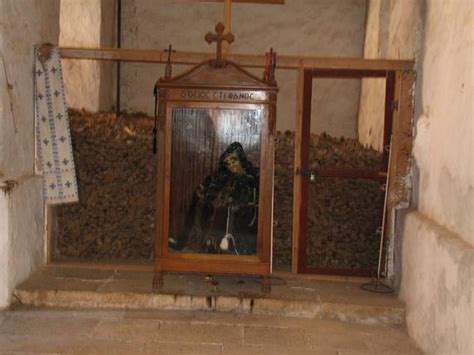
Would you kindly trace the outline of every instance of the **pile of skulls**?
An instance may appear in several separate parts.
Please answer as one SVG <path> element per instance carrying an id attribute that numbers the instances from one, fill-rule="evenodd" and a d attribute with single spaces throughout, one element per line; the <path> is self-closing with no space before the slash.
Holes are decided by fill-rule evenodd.
<path id="1" fill-rule="evenodd" d="M 148 260 L 152 257 L 155 234 L 156 157 L 153 153 L 151 135 L 153 124 L 152 118 L 142 115 L 121 115 L 118 119 L 115 114 L 105 113 L 93 114 L 71 111 L 70 120 L 73 148 L 79 188 L 80 203 L 60 206 L 55 209 L 56 225 L 53 232 L 54 241 L 53 258 L 61 260 L 65 259 L 104 260 Z"/>
<path id="2" fill-rule="evenodd" d="M 377 229 L 380 225 L 384 194 L 379 182 L 363 179 L 331 178 L 316 177 L 315 181 L 309 184 L 306 256 L 306 266 L 316 268 L 363 269 L 372 269 L 377 263 L 379 240 Z M 275 160 L 275 193 L 273 247 L 274 263 L 288 266 L 291 262 L 291 248 L 294 162 L 294 148 L 295 136 L 293 131 L 283 133 L 277 131 L 277 142 Z M 364 148 L 356 139 L 334 138 L 324 133 L 320 135 L 310 134 L 309 157 L 311 170 L 325 167 L 376 168 L 381 165 L 381 154 L 371 149 Z"/>
<path id="3" fill-rule="evenodd" d="M 143 114 L 124 114 L 118 117 L 110 113 L 91 113 L 70 111 L 71 130 L 79 187 L 80 203 L 55 207 L 55 222 L 53 226 L 53 258 L 57 260 L 118 261 L 146 262 L 152 259 L 155 239 L 156 173 L 156 157 L 152 151 L 152 119 Z M 380 223 L 383 195 L 378 182 L 360 179 L 318 178 L 310 185 L 307 250 L 307 266 L 335 268 L 371 268 L 376 264 L 379 236 L 376 231 Z M 288 131 L 284 133 L 278 132 L 275 159 L 275 194 L 273 248 L 273 259 L 275 264 L 287 265 L 291 264 L 291 241 L 292 227 L 294 156 L 294 133 Z M 380 154 L 364 147 L 353 139 L 333 138 L 325 134 L 319 135 L 312 134 L 310 148 L 311 167 L 377 167 L 381 160 Z"/>

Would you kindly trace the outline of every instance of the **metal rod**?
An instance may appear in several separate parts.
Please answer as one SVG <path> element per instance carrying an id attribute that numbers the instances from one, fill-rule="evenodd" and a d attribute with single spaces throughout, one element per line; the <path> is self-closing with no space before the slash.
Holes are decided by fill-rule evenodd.
<path id="1" fill-rule="evenodd" d="M 383 250 L 384 243 L 386 219 L 387 207 L 387 202 L 389 189 L 390 169 L 390 164 L 392 155 L 392 151 L 391 147 L 392 145 L 392 141 L 390 138 L 390 145 L 388 160 L 387 178 L 386 183 L 384 203 L 383 211 L 382 224 L 381 238 L 380 239 L 379 254 L 377 272 L 377 281 L 381 280 L 380 279 L 381 266 Z"/>
<path id="2" fill-rule="evenodd" d="M 120 97 L 121 95 L 120 87 L 121 71 L 121 64 L 120 60 L 118 60 L 116 70 L 117 68 L 116 75 L 116 117 L 120 117 L 121 107 Z M 121 48 L 121 14 L 122 2 L 121 0 L 117 0 L 117 48 Z"/>

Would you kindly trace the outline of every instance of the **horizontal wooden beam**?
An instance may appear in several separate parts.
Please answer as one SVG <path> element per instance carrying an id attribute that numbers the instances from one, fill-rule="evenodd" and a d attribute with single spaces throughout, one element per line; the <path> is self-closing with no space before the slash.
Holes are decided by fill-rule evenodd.
<path id="1" fill-rule="evenodd" d="M 84 261 L 79 262 L 57 261 L 53 260 L 48 262 L 45 267 L 55 268 L 56 267 L 78 269 L 84 269 L 103 270 L 125 271 L 148 272 L 153 272 L 153 264 L 127 263 L 126 262 L 120 263 L 115 263 Z"/>
<path id="2" fill-rule="evenodd" d="M 309 57 L 277 55 L 277 69 L 297 69 L 301 67 L 319 69 L 344 69 L 367 70 L 413 70 L 414 64 L 414 60 L 391 60 L 335 57 Z M 154 63 L 165 63 L 167 59 L 168 55 L 164 50 L 152 49 L 97 48 L 87 48 L 61 47 L 61 55 L 63 59 L 86 59 L 131 62 Z M 195 65 L 205 60 L 214 58 L 215 53 L 206 53 L 178 51 L 172 55 L 172 63 L 176 64 Z M 223 56 L 229 60 L 235 62 L 244 67 L 253 68 L 263 68 L 266 63 L 266 55 L 231 54 Z"/>
<path id="3" fill-rule="evenodd" d="M 335 167 L 331 168 L 323 168 L 315 169 L 316 177 L 341 178 L 360 178 L 380 180 L 385 180 L 387 175 L 385 171 L 363 168 L 339 168 Z"/>
<path id="4" fill-rule="evenodd" d="M 232 0 L 232 3 L 243 3 L 262 4 L 285 4 L 285 0 Z M 224 2 L 224 0 L 178 0 L 176 1 L 183 2 Z"/>

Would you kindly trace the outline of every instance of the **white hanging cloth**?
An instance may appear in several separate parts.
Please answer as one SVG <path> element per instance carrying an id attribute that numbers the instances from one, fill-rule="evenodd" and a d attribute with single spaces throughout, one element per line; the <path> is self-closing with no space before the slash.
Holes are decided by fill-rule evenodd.
<path id="1" fill-rule="evenodd" d="M 35 82 L 34 98 L 35 108 L 36 162 L 36 170 L 42 173 L 44 199 L 47 204 L 58 204 L 75 202 L 79 201 L 77 184 L 70 133 L 69 120 L 65 98 L 63 79 L 60 60 L 60 48 L 49 46 L 35 47 L 35 70 L 34 74 Z"/>

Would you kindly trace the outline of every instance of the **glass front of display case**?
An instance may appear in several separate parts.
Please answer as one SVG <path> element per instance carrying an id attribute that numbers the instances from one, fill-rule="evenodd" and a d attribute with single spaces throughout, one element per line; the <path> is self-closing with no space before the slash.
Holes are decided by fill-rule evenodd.
<path id="1" fill-rule="evenodd" d="M 191 108 L 171 108 L 171 173 L 168 248 L 169 253 L 193 253 L 239 255 L 256 255 L 259 207 L 259 175 L 263 113 L 263 109 Z"/>

